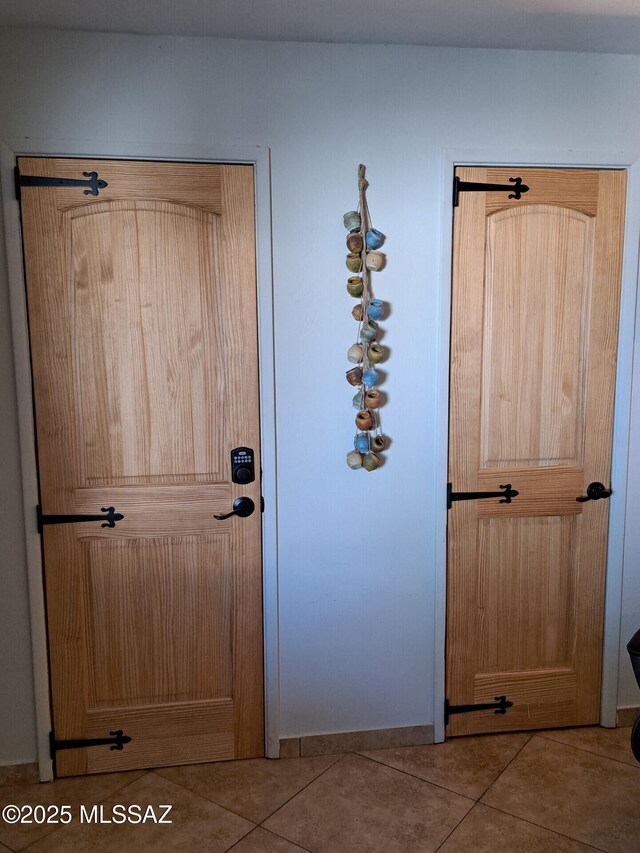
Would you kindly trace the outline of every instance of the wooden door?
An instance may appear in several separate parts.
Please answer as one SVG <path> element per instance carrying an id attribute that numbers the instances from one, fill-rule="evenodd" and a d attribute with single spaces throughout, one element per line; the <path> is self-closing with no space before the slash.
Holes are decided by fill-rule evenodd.
<path id="1" fill-rule="evenodd" d="M 54 731 L 56 741 L 108 738 L 120 729 L 131 740 L 120 749 L 96 745 L 56 750 L 56 773 L 69 775 L 263 755 L 263 710 L 260 476 L 253 170 L 252 166 L 21 158 L 22 211 L 42 515 L 99 514 L 110 507 L 125 517 L 112 527 L 101 521 L 45 524 L 42 529 Z M 256 479 L 242 486 L 231 483 L 231 449 L 242 446 L 254 449 Z M 97 172 L 105 187 L 29 185 L 28 175 L 83 180 L 83 172 Z M 215 515 L 227 513 L 238 496 L 251 497 L 257 510 L 250 516 L 216 520 Z"/>
<path id="2" fill-rule="evenodd" d="M 599 715 L 608 500 L 576 501 L 593 481 L 610 487 L 610 466 L 625 187 L 624 171 L 463 168 L 456 173 L 465 182 L 508 184 L 510 178 L 520 177 L 529 190 L 518 199 L 508 192 L 462 192 L 454 216 L 449 472 L 453 493 L 503 491 L 508 485 L 519 494 L 512 498 L 454 500 L 449 511 L 446 678 L 449 706 L 492 704 L 503 695 L 512 705 L 503 714 L 493 709 L 450 714 L 447 727 L 448 735 L 597 723 Z"/>

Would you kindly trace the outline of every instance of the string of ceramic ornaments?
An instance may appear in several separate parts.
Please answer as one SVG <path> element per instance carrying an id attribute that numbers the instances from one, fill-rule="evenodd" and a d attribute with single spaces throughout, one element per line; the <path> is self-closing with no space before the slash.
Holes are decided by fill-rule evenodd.
<path id="1" fill-rule="evenodd" d="M 352 309 L 352 315 L 358 323 L 357 340 L 348 350 L 347 358 L 354 366 L 346 372 L 347 381 L 358 389 L 353 399 L 353 405 L 358 410 L 355 420 L 357 430 L 354 440 L 354 449 L 347 454 L 347 463 L 351 469 L 375 470 L 381 463 L 379 454 L 385 449 L 387 442 L 381 431 L 379 408 L 383 398 L 377 387 L 380 378 L 375 366 L 385 358 L 385 349 L 376 340 L 379 329 L 377 322 L 384 313 L 384 302 L 371 296 L 370 273 L 381 269 L 385 262 L 384 253 L 377 251 L 386 237 L 372 226 L 366 196 L 368 184 L 365 178 L 365 166 L 360 164 L 358 170 L 358 182 L 359 202 L 357 211 L 349 211 L 344 215 L 343 222 L 348 231 L 346 242 L 349 253 L 346 258 L 347 269 L 354 274 L 347 280 L 347 293 L 361 301 Z"/>

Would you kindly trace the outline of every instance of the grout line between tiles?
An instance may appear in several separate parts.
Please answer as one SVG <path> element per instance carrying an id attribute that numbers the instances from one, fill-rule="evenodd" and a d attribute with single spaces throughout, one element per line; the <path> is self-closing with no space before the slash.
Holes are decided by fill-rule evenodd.
<path id="1" fill-rule="evenodd" d="M 292 841 L 276 832 L 261 825 L 255 827 L 249 832 L 253 832 L 254 830 L 259 828 L 282 840 L 294 845 L 306 853 L 312 853 L 314 852 L 298 843 Z M 238 844 L 247 837 L 246 835 L 234 843 L 233 847 L 227 849 L 226 853 L 231 853 Z"/>
<path id="2" fill-rule="evenodd" d="M 251 831 L 261 825 L 281 808 L 319 778 L 336 764 L 345 755 L 338 755 L 334 756 L 322 756 L 328 758 L 334 757 L 336 759 L 332 763 L 280 805 L 272 812 L 265 817 L 262 821 L 257 823 L 239 812 L 226 805 L 223 805 L 205 794 L 197 792 L 176 781 L 167 778 L 154 771 L 157 770 L 162 770 L 166 768 L 156 768 L 150 772 L 162 779 L 175 785 L 193 796 L 197 796 L 238 817 L 253 824 Z M 294 761 L 299 759 L 274 759 L 280 761 Z"/>
<path id="3" fill-rule="evenodd" d="M 553 743 L 571 748 L 613 761 L 628 767 L 634 767 L 634 765 L 607 754 L 586 748 L 586 747 L 573 744 L 569 744 L 564 741 L 562 741 L 541 733 L 537 733 L 534 735 Z M 640 769 L 640 764 L 638 764 L 636 769 Z"/>
<path id="4" fill-rule="evenodd" d="M 479 803 L 476 805 L 481 805 L 486 808 L 490 809 L 528 824 L 535 827 L 557 835 L 570 841 L 579 843 L 589 849 L 603 853 L 607 853 L 606 849 L 597 847 L 580 839 L 570 836 L 544 825 L 512 813 L 493 805 L 489 805 L 485 803 Z"/>
<path id="5" fill-rule="evenodd" d="M 359 752 L 353 753 L 365 759 L 401 773 L 412 778 L 454 794 L 469 800 L 475 803 L 479 801 L 489 789 L 497 780 L 517 756 L 520 752 L 530 741 L 530 736 L 527 740 L 512 757 L 505 766 L 489 784 L 486 789 L 481 792 L 477 798 L 462 793 L 441 783 L 426 779 L 411 772 L 385 763 L 381 760 Z"/>
<path id="6" fill-rule="evenodd" d="M 492 781 L 479 796 L 477 802 L 479 802 L 482 798 L 497 781 L 519 755 L 526 746 L 530 743 L 534 736 L 532 733 L 527 739 Z"/>
<path id="7" fill-rule="evenodd" d="M 252 828 L 248 832 L 252 831 L 259 825 L 245 816 L 225 805 L 223 805 L 202 793 L 193 790 L 180 783 L 162 776 L 154 771 L 150 771 L 158 778 L 179 788 L 192 796 L 197 797 L 216 806 L 221 809 L 230 813 L 252 824 Z M 166 768 L 155 768 L 161 770 Z M 172 765 L 176 767 L 181 765 Z"/>
<path id="8" fill-rule="evenodd" d="M 451 836 L 460 826 L 468 817 L 474 810 L 478 806 L 478 802 L 474 802 L 472 807 L 451 830 L 446 837 L 442 842 L 436 849 L 433 853 L 438 853 Z"/>
<path id="9" fill-rule="evenodd" d="M 389 770 L 400 773 L 425 784 L 428 785 L 439 788 L 455 795 L 469 800 L 474 803 L 477 801 L 474 798 L 456 791 L 441 784 L 423 778 L 403 769 L 388 765 L 370 756 L 359 753 L 352 753 L 364 759 L 372 762 Z"/>
<path id="10" fill-rule="evenodd" d="M 71 824 L 63 825 L 65 824 L 56 825 L 48 824 L 53 827 L 50 831 L 35 839 L 25 847 L 21 847 L 19 853 L 23 853 L 28 850 L 34 845 L 42 841 L 46 838 L 50 838 L 55 834 L 72 825 Z M 110 797 L 123 790 L 130 785 L 152 772 L 152 770 L 145 770 L 142 774 L 135 779 L 126 782 L 121 786 L 115 789 L 100 799 L 96 798 L 95 803 L 99 805 Z M 56 782 L 71 778 L 79 778 L 77 777 L 55 777 L 51 782 L 43 783 L 26 783 L 29 784 L 50 784 L 55 785 Z M 88 774 L 86 778 L 94 778 L 101 777 L 108 778 L 110 774 Z M 14 853 L 18 853 L 15 849 L 5 842 L 0 842 L 6 847 Z M 124 772 L 138 772 L 136 771 L 121 771 Z"/>
<path id="11" fill-rule="evenodd" d="M 231 851 L 242 841 L 252 832 L 258 827 L 255 825 L 234 842 L 232 846 L 226 849 L 223 853 L 228 853 Z"/>
<path id="12" fill-rule="evenodd" d="M 352 753 L 346 753 L 335 756 L 336 760 L 334 761 L 320 773 L 279 806 L 257 825 L 272 833 L 278 835 L 274 831 L 263 826 L 263 824 L 310 786 L 312 784 L 318 780 L 326 773 L 333 768 L 344 758 Z M 290 839 L 284 839 L 292 843 Z M 283 838 L 285 836 L 278 836 Z"/>

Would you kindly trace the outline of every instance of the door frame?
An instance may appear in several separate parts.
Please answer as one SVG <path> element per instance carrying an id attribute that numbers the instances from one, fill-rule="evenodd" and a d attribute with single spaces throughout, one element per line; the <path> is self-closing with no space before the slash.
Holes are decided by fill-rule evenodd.
<path id="1" fill-rule="evenodd" d="M 2 204 L 0 223 L 4 222 L 20 437 L 20 459 L 22 478 L 36 720 L 37 751 L 40 781 L 53 779 L 53 763 L 50 756 L 49 737 L 51 726 L 49 674 L 41 547 L 34 509 L 38 502 L 38 488 L 33 401 L 19 204 L 15 198 L 14 171 L 17 156 L 67 157 L 245 164 L 254 166 L 258 340 L 262 482 L 264 505 L 262 524 L 265 756 L 279 758 L 279 655 L 277 579 L 277 514 L 275 384 L 271 220 L 270 150 L 266 148 L 195 143 L 187 145 L 175 143 L 6 139 L 0 141 L 0 197 Z"/>
<path id="2" fill-rule="evenodd" d="M 640 221 L 640 151 L 603 151 L 500 149 L 486 149 L 443 149 L 441 163 L 441 239 L 437 371 L 438 381 L 435 494 L 436 586 L 434 623 L 435 631 L 434 740 L 441 743 L 445 738 L 444 708 L 445 696 L 446 585 L 447 575 L 447 511 L 444 498 L 448 482 L 449 382 L 453 231 L 452 194 L 454 170 L 457 166 L 534 167 L 624 169 L 627 173 L 627 184 L 620 303 L 620 316 L 614 411 L 611 481 L 617 485 L 610 501 L 609 528 L 604 615 L 603 659 L 600 724 L 607 727 L 616 726 L 625 527 L 635 327 L 640 330 L 640 306 L 637 301 Z"/>

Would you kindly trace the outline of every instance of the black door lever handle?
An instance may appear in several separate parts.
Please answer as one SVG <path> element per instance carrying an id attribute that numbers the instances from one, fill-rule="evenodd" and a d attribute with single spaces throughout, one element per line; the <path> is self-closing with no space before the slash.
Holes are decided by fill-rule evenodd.
<path id="1" fill-rule="evenodd" d="M 232 511 L 222 515 L 213 515 L 218 520 L 224 520 L 234 515 L 244 518 L 250 516 L 254 511 L 255 505 L 252 499 L 245 496 L 241 496 L 234 501 Z"/>
<path id="2" fill-rule="evenodd" d="M 593 482 L 586 488 L 587 494 L 576 498 L 576 502 L 586 502 L 590 500 L 599 500 L 604 498 L 608 498 L 612 495 L 612 490 L 606 488 L 601 482 Z"/>

